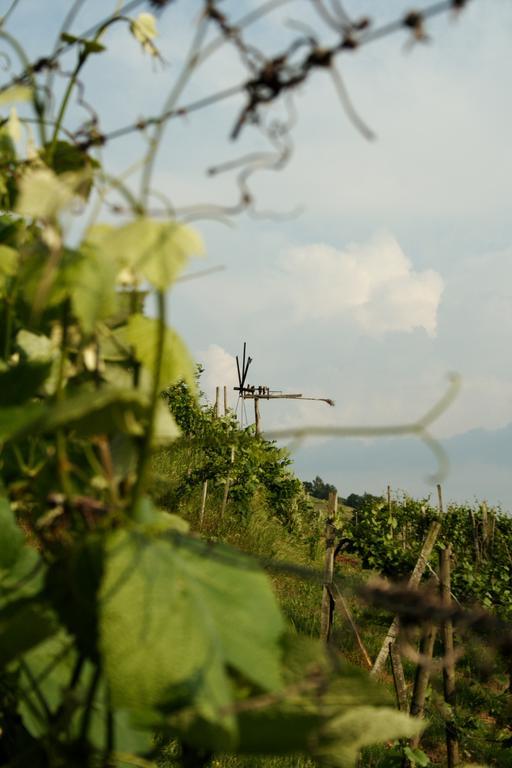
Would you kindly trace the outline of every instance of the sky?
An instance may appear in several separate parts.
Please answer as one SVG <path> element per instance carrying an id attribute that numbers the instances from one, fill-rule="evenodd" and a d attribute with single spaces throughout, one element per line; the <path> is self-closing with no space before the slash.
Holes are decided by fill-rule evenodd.
<path id="1" fill-rule="evenodd" d="M 347 117 L 327 72 L 317 72 L 294 95 L 293 153 L 283 170 L 256 174 L 250 184 L 258 215 L 192 222 L 205 239 L 207 260 L 192 264 L 189 272 L 218 267 L 216 272 L 177 284 L 170 298 L 170 319 L 205 368 L 202 387 L 210 400 L 216 386 L 228 386 L 231 406 L 235 408 L 236 358 L 245 340 L 252 358 L 249 381 L 282 391 L 335 399 L 334 409 L 320 402 L 275 401 L 261 404 L 263 428 L 268 431 L 307 425 L 364 426 L 411 423 L 419 418 L 444 394 L 451 371 L 459 374 L 462 388 L 455 402 L 432 428 L 453 462 L 444 484 L 445 498 L 461 501 L 481 497 L 512 510 L 512 486 L 509 460 L 512 441 L 512 361 L 509 351 L 512 327 L 512 179 L 510 69 L 512 6 L 504 0 L 475 0 L 456 18 L 449 14 L 427 24 L 428 41 L 412 45 L 406 34 L 395 35 L 339 58 L 339 70 L 358 113 L 376 136 L 366 140 Z M 86 94 L 91 96 L 106 131 L 158 112 L 179 70 L 200 4 L 176 1 L 157 18 L 162 65 L 143 53 L 122 22 L 106 35 L 108 53 L 97 56 L 83 76 Z M 236 143 L 228 138 L 244 100 L 237 97 L 168 124 L 152 184 L 178 208 L 200 204 L 233 205 L 238 194 L 234 172 L 209 176 L 206 169 L 268 147 L 255 126 L 246 126 Z M 320 475 L 347 496 L 350 492 L 381 492 L 387 484 L 424 497 L 432 492 L 435 461 L 426 448 L 413 439 L 322 440 L 310 439 L 293 450 L 297 469 L 305 480 Z M 22 0 L 10 19 L 8 30 L 20 35 L 31 56 L 46 53 L 69 2 Z M 298 33 L 293 24 L 311 25 L 330 43 L 334 36 L 313 16 L 305 0 L 280 6 L 250 29 L 250 41 L 267 52 L 278 52 Z M 244 80 L 236 52 L 225 47 L 208 60 L 182 95 L 181 105 Z M 108 169 L 117 174 L 138 160 L 145 145 L 137 133 L 107 145 L 101 152 Z M 378 25 L 400 16 L 411 4 L 396 0 L 359 2 L 345 3 L 355 15 L 367 14 Z M 116 3 L 88 0 L 78 14 L 72 32 L 81 33 Z M 261 3 L 237 1 L 222 3 L 237 18 Z M 74 102 L 69 112 L 69 126 L 76 127 L 84 115 Z M 285 107 L 263 113 L 266 121 L 286 119 Z M 0 0 L 0 15 L 10 5 Z M 61 66 L 73 66 L 69 56 Z"/>

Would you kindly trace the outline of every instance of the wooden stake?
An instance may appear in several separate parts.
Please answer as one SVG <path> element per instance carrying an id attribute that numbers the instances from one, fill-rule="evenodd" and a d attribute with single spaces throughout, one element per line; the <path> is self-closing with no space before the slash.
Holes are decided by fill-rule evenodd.
<path id="1" fill-rule="evenodd" d="M 219 417 L 220 393 L 220 388 L 218 385 L 216 388 L 216 393 L 214 411 L 215 417 L 217 418 Z"/>
<path id="2" fill-rule="evenodd" d="M 404 672 L 400 654 L 396 644 L 390 643 L 388 649 L 397 702 L 398 710 L 406 712 L 408 709 L 408 701 L 406 684 Z"/>
<path id="3" fill-rule="evenodd" d="M 453 637 L 453 625 L 451 620 L 447 620 L 441 623 L 441 632 L 443 643 L 444 664 L 443 669 L 443 682 L 445 702 L 450 706 L 450 714 L 446 721 L 446 732 L 447 762 L 448 768 L 454 768 L 459 762 L 458 745 L 458 739 L 454 716 L 456 697 L 455 672 L 454 644 Z M 451 549 L 449 545 L 440 551 L 440 569 L 439 573 L 441 602 L 445 606 L 451 606 L 451 586 L 450 565 Z"/>
<path id="4" fill-rule="evenodd" d="M 440 484 L 437 484 L 438 505 L 438 510 L 440 514 L 443 514 L 443 503 L 442 492 L 442 488 Z"/>
<path id="5" fill-rule="evenodd" d="M 410 711 L 411 716 L 423 718 L 427 691 L 430 677 L 430 666 L 432 661 L 435 641 L 437 633 L 437 627 L 434 625 L 429 625 L 424 631 L 420 643 L 419 650 L 423 663 L 419 663 L 416 669 Z M 420 741 L 420 735 L 418 734 L 412 738 L 410 743 L 412 748 L 417 748 Z"/>
<path id="6" fill-rule="evenodd" d="M 438 536 L 442 525 L 436 521 L 431 524 L 423 545 L 421 552 L 408 582 L 409 588 L 416 588 L 420 582 Z M 389 654 L 389 644 L 394 643 L 399 631 L 399 619 L 397 615 L 393 620 L 371 671 L 371 675 L 377 675 L 383 668 Z"/>
<path id="7" fill-rule="evenodd" d="M 228 415 L 229 408 L 228 407 L 227 388 L 225 384 L 223 388 L 224 404 L 224 416 Z"/>
<path id="8" fill-rule="evenodd" d="M 229 492 L 231 481 L 231 467 L 227 475 L 225 484 L 223 497 L 220 514 L 220 519 L 223 519 L 225 512 L 227 504 Z M 230 465 L 232 466 L 234 463 L 235 451 L 235 447 L 232 445 L 231 450 Z"/>
<path id="9" fill-rule="evenodd" d="M 256 436 L 259 436 L 261 431 L 260 426 L 260 416 L 259 403 L 259 399 L 258 397 L 254 397 L 254 401 L 255 423 L 255 432 Z"/>
<path id="10" fill-rule="evenodd" d="M 199 527 L 201 530 L 203 523 L 204 519 L 206 502 L 208 485 L 208 479 L 203 482 L 202 492 L 200 512 L 199 523 Z"/>
<path id="11" fill-rule="evenodd" d="M 334 571 L 335 535 L 334 523 L 337 506 L 337 492 L 332 490 L 329 494 L 325 534 L 326 547 L 324 563 L 324 584 L 322 597 L 320 638 L 325 642 L 329 641 L 331 633 L 334 605 L 334 601 L 330 592 L 330 587 L 332 587 Z"/>

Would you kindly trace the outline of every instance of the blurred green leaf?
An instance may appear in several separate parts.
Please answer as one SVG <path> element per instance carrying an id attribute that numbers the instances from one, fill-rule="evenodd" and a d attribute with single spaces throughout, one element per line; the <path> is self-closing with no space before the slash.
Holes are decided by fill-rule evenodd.
<path id="1" fill-rule="evenodd" d="M 183 379 L 195 392 L 195 366 L 184 343 L 174 330 L 166 328 L 164 334 L 164 345 L 159 386 L 161 390 Z M 127 326 L 117 331 L 117 336 L 125 345 L 132 346 L 136 357 L 149 372 L 153 374 L 157 349 L 158 323 L 156 319 L 134 314 L 128 321 Z"/>
<path id="2" fill-rule="evenodd" d="M 87 242 L 96 246 L 104 253 L 115 259 L 120 266 L 129 268 L 148 280 L 156 289 L 164 290 L 172 284 L 183 270 L 190 256 L 203 254 L 203 244 L 198 234 L 192 229 L 176 222 L 162 222 L 143 217 L 117 228 L 104 224 L 93 227 L 88 233 Z"/>
<path id="3" fill-rule="evenodd" d="M 13 660 L 22 656 L 28 651 L 58 632 L 58 622 L 55 615 L 41 599 L 39 595 L 32 598 L 21 599 L 10 603 L 0 611 L 0 667 L 4 667 Z"/>
<path id="4" fill-rule="evenodd" d="M 105 575 L 100 598 L 100 645 L 105 669 L 116 705 L 136 709 L 155 708 L 166 709 L 177 704 L 192 706 L 195 715 L 221 729 L 222 737 L 216 731 L 216 738 L 227 739 L 234 731 L 234 717 L 226 711 L 231 699 L 228 668 L 235 669 L 263 689 L 276 689 L 281 685 L 279 640 L 285 627 L 267 579 L 248 558 L 224 547 L 207 547 L 191 539 L 169 535 L 152 538 L 142 533 L 119 531 L 109 537 L 106 554 Z M 229 610 L 230 622 L 225 621 Z"/>
<path id="5" fill-rule="evenodd" d="M 104 254 L 98 254 L 94 249 L 90 248 L 85 253 L 78 267 L 70 288 L 71 301 L 74 312 L 85 333 L 89 334 L 93 332 L 97 323 L 108 318 L 117 311 L 117 300 L 115 286 L 117 271 L 115 263 Z"/>

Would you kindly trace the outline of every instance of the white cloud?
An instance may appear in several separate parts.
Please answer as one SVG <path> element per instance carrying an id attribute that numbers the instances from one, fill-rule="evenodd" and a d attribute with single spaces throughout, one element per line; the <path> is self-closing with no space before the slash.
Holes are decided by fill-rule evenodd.
<path id="1" fill-rule="evenodd" d="M 311 245 L 292 249 L 281 258 L 280 265 L 284 273 L 283 288 L 291 303 L 295 319 L 301 321 L 350 318 L 364 331 L 376 335 L 394 331 L 408 332 L 421 327 L 432 337 L 436 333 L 437 313 L 444 284 L 439 274 L 432 270 L 416 272 L 395 238 L 388 234 L 380 234 L 364 244 L 352 244 L 341 250 L 323 244 Z"/>
<path id="2" fill-rule="evenodd" d="M 237 373 L 235 357 L 220 346 L 216 344 L 211 344 L 206 350 L 199 352 L 198 356 L 199 362 L 203 365 L 205 370 L 201 379 L 201 388 L 204 392 L 208 400 L 213 402 L 215 399 L 215 390 L 218 385 L 221 389 L 221 398 L 222 396 L 222 388 L 227 385 L 228 399 L 228 404 L 233 408 L 233 387 L 237 385 Z"/>

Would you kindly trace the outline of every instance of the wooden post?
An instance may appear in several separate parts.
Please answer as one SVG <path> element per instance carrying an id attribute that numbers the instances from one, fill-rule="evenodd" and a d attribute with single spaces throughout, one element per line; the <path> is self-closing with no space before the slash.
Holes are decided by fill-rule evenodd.
<path id="1" fill-rule="evenodd" d="M 219 418 L 219 411 L 220 391 L 220 387 L 218 386 L 217 385 L 216 390 L 215 402 L 214 411 L 215 417 Z"/>
<path id="2" fill-rule="evenodd" d="M 440 514 L 443 514 L 444 509 L 443 508 L 442 488 L 440 484 L 437 484 L 438 505 L 438 510 Z"/>
<path id="3" fill-rule="evenodd" d="M 447 762 L 448 768 L 454 768 L 458 763 L 458 739 L 454 715 L 456 699 L 454 647 L 453 634 L 453 623 L 448 619 L 441 623 L 441 632 L 443 643 L 443 652 L 444 656 L 443 675 L 444 698 L 450 709 L 450 713 L 446 721 L 446 732 Z M 440 551 L 440 566 L 439 573 L 441 602 L 445 606 L 451 606 L 451 586 L 450 565 L 451 549 L 449 545 Z"/>
<path id="4" fill-rule="evenodd" d="M 419 663 L 416 669 L 410 711 L 411 716 L 423 718 L 427 691 L 430 678 L 430 666 L 432 662 L 435 641 L 437 633 L 437 627 L 434 625 L 429 625 L 425 630 L 421 638 L 419 650 L 423 663 Z M 420 740 L 420 733 L 411 739 L 411 747 L 415 748 L 418 747 Z"/>
<path id="5" fill-rule="evenodd" d="M 259 398 L 254 396 L 255 425 L 255 432 L 256 436 L 260 436 L 260 419 L 259 402 Z"/>
<path id="6" fill-rule="evenodd" d="M 225 485 L 223 497 L 220 514 L 220 519 L 223 519 L 225 512 L 227 504 L 230 486 L 231 480 L 231 467 L 227 474 Z M 231 466 L 234 464 L 235 451 L 235 447 L 233 445 L 231 448 L 231 453 L 230 462 Z"/>
<path id="7" fill-rule="evenodd" d="M 199 521 L 199 527 L 201 530 L 203 523 L 204 519 L 206 502 L 208 485 L 208 480 L 204 480 L 202 490 L 201 503 Z"/>
<path id="8" fill-rule="evenodd" d="M 418 586 L 425 570 L 429 558 L 431 554 L 441 528 L 441 524 L 436 521 L 431 524 L 415 567 L 409 579 L 408 584 L 409 588 L 414 588 Z M 389 644 L 395 642 L 399 631 L 399 619 L 397 615 L 393 620 L 371 671 L 371 675 L 377 675 L 383 667 L 388 657 L 389 651 Z"/>
<path id="9" fill-rule="evenodd" d="M 406 712 L 408 709 L 408 704 L 406 683 L 401 658 L 395 643 L 390 643 L 388 649 L 391 667 L 397 702 L 398 710 Z"/>
<path id="10" fill-rule="evenodd" d="M 224 410 L 224 416 L 228 415 L 228 409 L 229 411 L 228 404 L 227 391 L 227 387 L 225 384 L 223 388 Z"/>
<path id="11" fill-rule="evenodd" d="M 334 601 L 330 592 L 333 583 L 334 567 L 335 541 L 335 530 L 334 526 L 335 514 L 337 507 L 337 492 L 332 490 L 329 494 L 325 533 L 326 547 L 324 565 L 324 584 L 322 597 L 320 638 L 325 642 L 329 642 L 332 626 L 332 622 L 334 606 Z"/>

